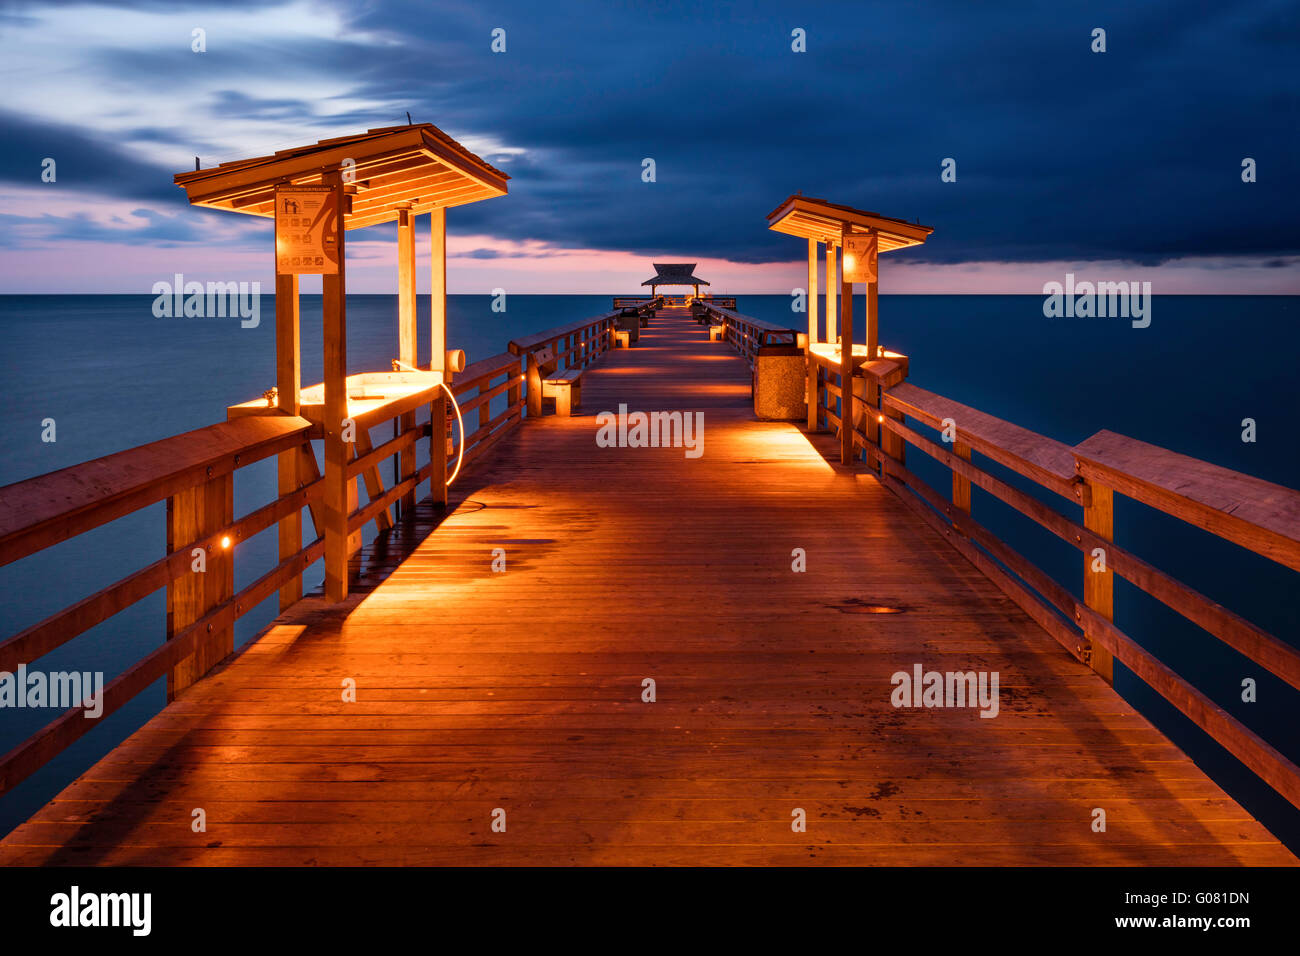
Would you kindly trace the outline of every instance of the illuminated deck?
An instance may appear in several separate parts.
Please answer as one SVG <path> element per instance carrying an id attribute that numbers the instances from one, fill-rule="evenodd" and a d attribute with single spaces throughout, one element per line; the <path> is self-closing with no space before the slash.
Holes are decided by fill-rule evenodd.
<path id="1" fill-rule="evenodd" d="M 839 439 L 753 418 L 748 364 L 678 310 L 662 310 L 633 349 L 616 350 L 587 371 L 576 416 L 533 418 L 456 480 L 445 520 L 426 504 L 364 555 L 372 570 L 341 606 L 310 596 L 100 761 L 0 844 L 0 864 L 20 864 L 990 864 L 1287 864 L 1296 858 L 1096 674 L 1077 661 L 875 477 L 839 465 Z M 927 670 L 999 672 L 1000 715 L 983 720 L 976 709 L 895 709 L 890 676 L 919 664 Z M 598 449 L 595 413 L 630 409 L 704 412 L 704 456 L 689 459 L 681 448 Z M 806 551 L 808 572 L 791 572 L 794 548 Z M 1107 811 L 1106 833 L 1092 832 L 1094 808 Z M 506 571 L 493 572 L 493 549 L 505 549 Z M 644 679 L 655 680 L 656 702 L 642 702 Z M 806 812 L 806 833 L 791 830 L 795 809 Z M 347 678 L 356 681 L 356 703 L 341 700 Z M 192 831 L 194 809 L 206 813 L 206 832 Z M 496 809 L 505 810 L 505 833 L 491 827 Z"/>

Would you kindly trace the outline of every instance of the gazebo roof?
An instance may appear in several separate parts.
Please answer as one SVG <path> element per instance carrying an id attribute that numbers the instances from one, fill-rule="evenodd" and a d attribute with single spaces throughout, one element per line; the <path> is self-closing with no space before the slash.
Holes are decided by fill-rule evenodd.
<path id="1" fill-rule="evenodd" d="M 323 140 L 314 144 L 277 151 L 272 155 L 223 163 L 215 167 L 176 174 L 173 181 L 186 190 L 190 203 L 269 218 L 274 216 L 274 188 L 280 184 L 306 185 L 321 184 L 324 173 L 347 168 L 354 172 L 352 211 L 345 216 L 345 228 L 354 229 L 396 220 L 400 209 L 410 209 L 414 214 L 506 195 L 509 176 L 485 162 L 431 123 L 371 129 L 362 134 Z"/>
<path id="2" fill-rule="evenodd" d="M 789 197 L 767 217 L 771 230 L 821 242 L 840 243 L 845 226 L 853 235 L 874 232 L 878 235 L 878 251 L 883 252 L 923 244 L 934 228 L 827 201 L 795 194 Z"/>
<path id="3" fill-rule="evenodd" d="M 711 283 L 694 275 L 695 263 L 653 263 L 657 275 L 641 283 L 643 286 L 672 285 L 696 285 L 707 286 Z"/>

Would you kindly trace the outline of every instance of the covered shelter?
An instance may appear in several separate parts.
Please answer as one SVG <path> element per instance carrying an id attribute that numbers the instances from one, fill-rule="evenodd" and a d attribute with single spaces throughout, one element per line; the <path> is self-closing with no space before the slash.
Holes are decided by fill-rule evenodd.
<path id="1" fill-rule="evenodd" d="M 658 286 L 692 286 L 694 290 L 694 295 L 697 299 L 700 294 L 700 287 L 711 285 L 708 281 L 693 275 L 697 263 L 653 263 L 656 275 L 642 282 L 641 286 L 651 286 L 651 296 L 656 297 Z"/>
<path id="2" fill-rule="evenodd" d="M 325 445 L 325 498 L 322 511 L 327 598 L 340 601 L 347 593 L 349 491 L 356 492 L 346 476 L 350 458 L 364 453 L 369 441 L 364 424 L 400 414 L 402 424 L 414 428 L 416 409 L 429 404 L 433 442 L 441 442 L 447 416 L 443 385 L 454 371 L 457 353 L 448 351 L 446 335 L 446 208 L 506 195 L 508 177 L 429 122 L 381 128 L 175 175 L 192 204 L 275 220 L 276 381 L 265 397 L 228 408 L 228 415 L 283 414 L 305 417 L 318 426 Z M 347 375 L 345 235 L 348 231 L 392 222 L 397 225 L 398 352 L 391 370 Z M 324 382 L 302 388 L 299 325 L 299 275 L 322 275 Z M 415 217 L 428 212 L 431 236 L 431 333 L 429 366 L 417 369 Z M 280 492 L 301 488 L 301 455 L 280 455 Z M 301 545 L 301 522 L 281 522 L 281 554 L 297 552 Z M 445 456 L 434 453 L 433 497 L 445 501 Z M 400 459 L 402 476 L 415 475 L 414 445 Z M 414 489 L 401 504 L 414 507 Z M 297 597 L 281 593 L 282 607 Z M 345 425 L 359 437 L 350 441 Z"/>
<path id="3" fill-rule="evenodd" d="M 838 357 L 842 383 L 851 383 L 854 368 L 882 356 L 878 340 L 878 253 L 922 245 L 933 231 L 931 227 L 824 200 L 796 194 L 788 197 L 767 216 L 769 229 L 808 240 L 808 351 L 826 358 Z M 866 284 L 865 342 L 857 346 L 853 341 L 852 287 L 855 281 Z M 818 314 L 818 247 L 825 246 L 825 335 L 821 337 Z M 841 400 L 842 421 L 855 422 L 853 405 L 856 400 L 852 387 L 845 387 Z M 852 427 L 841 427 L 841 460 L 848 464 L 853 458 Z M 809 361 L 809 429 L 815 429 L 815 371 Z M 877 385 L 867 381 L 867 404 L 879 405 Z M 867 431 L 874 439 L 877 423 L 868 416 Z M 837 333 L 836 296 L 840 302 Z"/>

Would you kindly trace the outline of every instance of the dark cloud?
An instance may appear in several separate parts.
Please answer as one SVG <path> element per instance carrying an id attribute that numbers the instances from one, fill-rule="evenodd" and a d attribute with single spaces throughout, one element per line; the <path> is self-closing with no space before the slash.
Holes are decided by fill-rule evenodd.
<path id="1" fill-rule="evenodd" d="M 18 115 L 11 112 L 0 112 L 0 180 L 21 185 L 38 185 L 53 191 L 60 189 L 95 190 L 111 196 L 139 200 L 168 201 L 184 205 L 184 195 L 172 182 L 173 170 L 143 162 L 115 145 L 109 137 L 93 130 Z M 55 160 L 55 183 L 42 184 L 43 160 L 48 157 Z"/>
<path id="2" fill-rule="evenodd" d="M 153 142 L 208 144 L 205 116 L 281 122 L 285 143 L 322 122 L 357 129 L 403 122 L 405 109 L 461 138 L 489 138 L 527 153 L 493 160 L 512 175 L 510 197 L 452 210 L 450 229 L 651 255 L 718 256 L 758 262 L 799 257 L 797 241 L 768 232 L 764 214 L 795 190 L 933 225 L 932 241 L 907 256 L 930 261 L 1124 258 L 1153 263 L 1181 255 L 1287 255 L 1297 252 L 1296 71 L 1300 34 L 1292 0 L 1123 3 L 834 3 L 830 4 L 588 3 L 555 1 L 497 4 L 341 3 L 334 6 L 348 24 L 341 40 L 262 38 L 234 46 L 210 35 L 208 53 L 197 59 L 182 46 L 164 53 L 108 45 L 85 54 L 88 82 L 100 70 L 136 85 L 142 98 L 168 95 L 166 80 L 177 71 L 201 70 L 211 92 L 196 102 L 192 129 L 150 130 Z M 7 134 L 0 175 L 29 182 L 52 138 L 87 160 L 68 174 L 109 194 L 178 200 L 169 171 L 127 161 L 107 137 L 15 117 L 0 117 Z M 393 102 L 392 115 L 356 111 L 340 116 L 335 103 L 285 96 L 281 83 L 306 71 L 350 80 L 350 102 Z M 1240 181 L 1242 158 L 1258 161 L 1258 183 Z M 1107 30 L 1107 53 L 1089 51 L 1093 27 Z M 957 183 L 940 182 L 940 161 L 957 160 Z M 791 52 L 790 31 L 806 29 L 808 53 Z M 491 30 L 506 29 L 507 53 L 490 52 Z M 644 158 L 655 159 L 657 182 L 641 181 Z M 248 153 L 232 141 L 219 145 L 224 159 Z"/>

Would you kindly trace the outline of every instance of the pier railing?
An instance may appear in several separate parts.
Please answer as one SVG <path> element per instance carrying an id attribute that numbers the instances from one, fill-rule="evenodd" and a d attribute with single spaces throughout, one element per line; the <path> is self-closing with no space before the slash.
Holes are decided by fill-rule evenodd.
<path id="1" fill-rule="evenodd" d="M 513 355 L 526 358 L 527 406 L 529 416 L 540 416 L 542 412 L 542 393 L 539 363 L 534 359 L 538 352 L 550 351 L 558 369 L 588 367 L 613 346 L 613 334 L 624 311 L 621 307 L 610 312 L 546 330 L 510 342 L 508 348 Z M 634 307 L 638 314 L 653 311 L 662 304 L 662 297 L 642 301 Z"/>
<path id="2" fill-rule="evenodd" d="M 613 297 L 612 306 L 615 310 L 634 308 L 640 310 L 653 310 L 664 305 L 664 296 L 647 297 L 643 296 L 629 296 L 627 297 Z"/>
<path id="3" fill-rule="evenodd" d="M 97 703 L 104 719 L 164 676 L 169 701 L 233 653 L 233 624 L 278 591 L 282 609 L 302 597 L 302 574 L 324 554 L 323 522 L 318 513 L 326 484 L 310 441 L 321 437 L 320 427 L 301 417 L 270 414 L 236 418 L 0 488 L 0 567 L 22 559 L 151 505 L 166 501 L 166 549 L 163 557 L 0 642 L 0 671 L 15 672 L 159 590 L 167 588 L 165 641 L 105 685 Z M 443 501 L 448 464 L 459 459 L 465 468 L 520 424 L 525 406 L 522 361 L 517 354 L 505 353 L 470 364 L 450 385 L 464 420 L 463 432 L 449 450 L 444 436 L 432 436 L 430 421 L 416 421 L 417 410 L 443 398 L 442 386 L 426 389 L 355 419 L 356 432 L 345 474 L 350 506 L 346 521 L 350 552 L 359 547 L 362 528 L 372 520 L 381 531 L 393 526 L 392 507 L 414 506 L 416 489 L 426 480 Z M 0 793 L 6 792 L 98 724 L 77 705 L 0 757 Z M 240 517 L 234 518 L 234 476 L 237 471 L 272 456 L 280 456 L 281 482 L 277 498 Z M 234 591 L 234 558 L 239 545 L 274 525 L 278 526 L 279 560 L 251 584 Z M 370 430 L 392 421 L 394 438 L 375 447 Z M 317 538 L 302 544 L 302 508 L 309 509 Z M 388 459 L 395 459 L 395 481 L 385 489 L 379 466 Z M 417 467 L 417 441 L 430 438 L 428 461 Z M 363 481 L 369 501 L 355 502 L 357 478 Z M 494 416 L 490 408 L 497 396 L 506 396 L 505 407 Z M 286 489 L 284 474 L 295 478 Z"/>
<path id="4" fill-rule="evenodd" d="M 1113 575 L 1118 575 L 1295 689 L 1300 689 L 1300 651 L 1114 543 L 1114 496 L 1120 494 L 1300 572 L 1300 493 L 1105 430 L 1076 446 L 1069 446 L 902 381 L 906 363 L 901 356 L 864 361 L 854 373 L 853 443 L 880 478 L 1073 655 L 1110 680 L 1115 658 L 1292 804 L 1300 808 L 1300 768 L 1114 624 Z M 1082 600 L 971 517 L 971 486 L 980 488 L 1083 553 Z M 839 363 L 809 350 L 810 370 L 818 378 L 815 419 L 834 429 L 842 424 L 832 408 L 842 391 L 836 381 Z M 905 466 L 908 445 L 946 466 L 952 475 L 950 493 L 942 495 Z M 979 455 L 1052 493 L 1051 499 L 1078 510 L 1075 518 L 1008 483 L 980 464 Z M 907 425 L 908 420 L 939 432 L 938 441 Z"/>
<path id="5" fill-rule="evenodd" d="M 724 326 L 726 339 L 747 361 L 753 367 L 760 349 L 766 345 L 797 345 L 801 340 L 801 334 L 798 330 L 768 322 L 724 308 L 707 301 L 698 301 L 691 306 L 697 318 Z"/>

